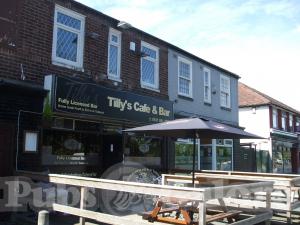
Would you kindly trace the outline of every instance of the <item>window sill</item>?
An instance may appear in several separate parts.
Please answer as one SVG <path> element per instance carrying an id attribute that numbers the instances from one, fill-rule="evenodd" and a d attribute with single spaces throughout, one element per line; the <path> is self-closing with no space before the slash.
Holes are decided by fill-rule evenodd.
<path id="1" fill-rule="evenodd" d="M 204 102 L 204 105 L 208 106 L 212 106 L 212 103 L 210 102 Z"/>
<path id="2" fill-rule="evenodd" d="M 231 110 L 231 108 L 225 107 L 223 106 L 219 107 L 223 110 L 228 111 L 230 112 Z"/>
<path id="3" fill-rule="evenodd" d="M 157 88 L 152 87 L 142 84 L 141 85 L 142 88 L 150 90 L 156 92 L 160 93 L 160 90 Z"/>
<path id="4" fill-rule="evenodd" d="M 115 77 L 110 75 L 108 75 L 108 79 L 113 81 L 120 82 L 121 84 L 122 80 L 118 77 Z"/>
<path id="5" fill-rule="evenodd" d="M 178 98 L 184 99 L 190 101 L 194 101 L 194 99 L 190 96 L 189 96 L 178 94 Z"/>
<path id="6" fill-rule="evenodd" d="M 84 69 L 81 67 L 77 67 L 73 65 L 68 64 L 61 62 L 52 60 L 52 64 L 58 66 L 64 67 L 70 69 L 82 72 L 84 72 Z"/>

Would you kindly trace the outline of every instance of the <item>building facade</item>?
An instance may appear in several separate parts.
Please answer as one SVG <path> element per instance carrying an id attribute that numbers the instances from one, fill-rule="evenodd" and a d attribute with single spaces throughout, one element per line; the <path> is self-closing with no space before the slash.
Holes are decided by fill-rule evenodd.
<path id="1" fill-rule="evenodd" d="M 174 102 L 174 114 L 175 118 L 190 117 L 196 116 L 224 123 L 238 128 L 238 93 L 237 89 L 239 76 L 173 46 L 169 48 L 168 66 L 169 72 L 169 94 L 170 100 Z M 238 147 L 240 141 L 229 139 L 223 140 L 219 139 L 207 140 L 202 139 L 198 141 L 197 169 L 230 170 L 234 169 L 234 149 Z M 179 169 L 190 169 L 192 160 L 192 142 L 189 140 L 179 140 L 175 145 L 174 163 L 174 168 Z"/>
<path id="2" fill-rule="evenodd" d="M 239 83 L 239 111 L 240 125 L 244 127 L 246 131 L 253 132 L 267 139 L 253 140 L 252 144 L 256 149 L 257 169 L 262 172 L 285 173 L 297 173 L 300 171 L 299 158 L 299 140 L 300 112 L 266 95 L 242 83 Z"/>
<path id="3" fill-rule="evenodd" d="M 1 175 L 9 175 L 15 170 L 28 170 L 81 175 L 86 176 L 99 176 L 110 167 L 121 162 L 135 162 L 160 171 L 174 168 L 191 167 L 190 142 L 186 140 L 180 140 L 175 144 L 173 154 L 165 150 L 174 144 L 171 139 L 152 137 L 137 137 L 122 134 L 122 129 L 174 119 L 175 112 L 175 118 L 195 116 L 203 117 L 238 127 L 237 82 L 238 76 L 189 53 L 160 39 L 135 28 L 129 24 L 110 17 L 100 12 L 72 0 L 5 0 L 0 10 L 0 157 Z M 235 152 L 233 147 L 239 142 L 234 140 L 203 140 L 198 143 L 198 168 L 230 170 L 234 167 Z M 181 145 L 188 150 L 181 150 Z"/>
<path id="4" fill-rule="evenodd" d="M 1 172 L 5 175 L 11 174 L 13 170 L 29 170 L 92 176 L 99 176 L 109 167 L 125 160 L 138 162 L 162 171 L 166 165 L 163 150 L 166 144 L 164 139 L 131 137 L 122 135 L 122 130 L 126 128 L 173 119 L 173 103 L 168 100 L 168 49 L 166 43 L 155 37 L 72 0 L 34 0 L 30 1 L 20 0 L 13 0 L 4 2 L 1 7 L 0 68 L 0 138 Z"/>

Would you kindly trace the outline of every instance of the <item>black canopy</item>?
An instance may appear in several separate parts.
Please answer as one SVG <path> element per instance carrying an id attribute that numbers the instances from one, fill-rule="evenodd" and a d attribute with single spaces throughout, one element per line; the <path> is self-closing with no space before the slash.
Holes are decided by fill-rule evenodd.
<path id="1" fill-rule="evenodd" d="M 170 121 L 144 126 L 128 129 L 123 131 L 130 132 L 139 133 L 147 135 L 160 136 L 180 138 L 194 138 L 193 147 L 193 168 L 192 181 L 194 185 L 195 164 L 196 150 L 196 138 L 226 139 L 262 139 L 262 137 L 252 134 L 241 129 L 229 126 L 224 124 L 209 120 L 201 118 L 186 118 Z"/>
<path id="2" fill-rule="evenodd" d="M 182 138 L 193 138 L 195 135 L 200 138 L 225 139 L 229 138 L 232 139 L 261 139 L 262 137 L 255 135 L 238 128 L 232 127 L 228 125 L 201 118 L 185 118 L 171 121 L 144 126 L 134 128 L 125 130 L 125 132 L 132 132 L 145 134 L 149 135 L 162 136 Z"/>

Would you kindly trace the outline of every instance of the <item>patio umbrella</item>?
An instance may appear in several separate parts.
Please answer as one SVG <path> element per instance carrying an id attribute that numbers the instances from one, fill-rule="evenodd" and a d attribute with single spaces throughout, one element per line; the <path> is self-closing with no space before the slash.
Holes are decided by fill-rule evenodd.
<path id="1" fill-rule="evenodd" d="M 262 137 L 252 134 L 241 129 L 237 128 L 210 120 L 202 118 L 185 118 L 149 125 L 123 130 L 126 132 L 131 132 L 155 136 L 161 136 L 179 138 L 193 138 L 193 158 L 192 181 L 194 186 L 195 163 L 196 149 L 196 138 L 224 139 L 230 138 L 231 139 L 262 139 Z"/>

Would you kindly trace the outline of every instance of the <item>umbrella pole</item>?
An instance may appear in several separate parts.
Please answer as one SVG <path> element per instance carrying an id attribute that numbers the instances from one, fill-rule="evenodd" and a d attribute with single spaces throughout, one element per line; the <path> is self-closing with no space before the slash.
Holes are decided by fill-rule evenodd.
<path id="1" fill-rule="evenodd" d="M 194 188 L 195 178 L 195 166 L 196 150 L 196 131 L 194 131 L 194 135 L 193 146 L 193 158 L 192 173 L 192 184 Z"/>

